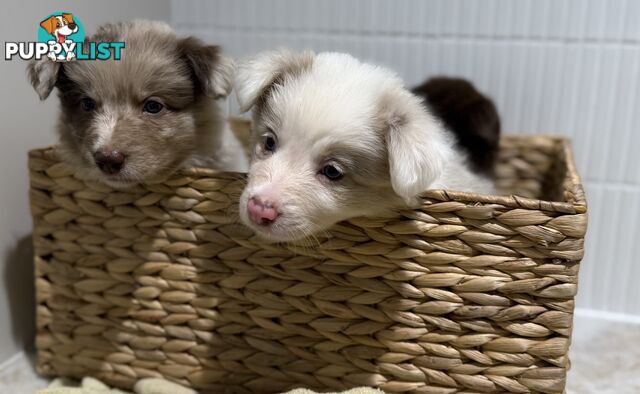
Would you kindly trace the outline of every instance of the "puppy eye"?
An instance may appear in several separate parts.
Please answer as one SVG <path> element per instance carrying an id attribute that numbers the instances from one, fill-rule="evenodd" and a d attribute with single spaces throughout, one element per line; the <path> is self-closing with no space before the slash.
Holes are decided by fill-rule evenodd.
<path id="1" fill-rule="evenodd" d="M 160 112 L 165 107 L 162 103 L 158 101 L 153 99 L 149 99 L 144 103 L 143 107 L 143 111 L 147 113 L 154 114 L 156 114 Z"/>
<path id="2" fill-rule="evenodd" d="M 80 105 L 83 110 L 87 112 L 90 112 L 95 110 L 97 105 L 95 101 L 96 100 L 90 99 L 92 98 L 85 97 L 80 100 Z"/>
<path id="3" fill-rule="evenodd" d="M 265 136 L 263 147 L 265 151 L 270 152 L 274 152 L 276 149 L 276 142 L 275 138 L 271 136 L 267 136 L 266 138 Z"/>
<path id="4" fill-rule="evenodd" d="M 326 165 L 320 170 L 321 174 L 325 176 L 327 178 L 332 181 L 336 181 L 340 179 L 344 176 L 343 172 L 335 166 L 333 165 Z"/>

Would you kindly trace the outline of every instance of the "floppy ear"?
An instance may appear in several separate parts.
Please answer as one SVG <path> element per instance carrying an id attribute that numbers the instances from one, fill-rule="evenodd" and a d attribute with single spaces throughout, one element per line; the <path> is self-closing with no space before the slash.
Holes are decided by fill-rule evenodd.
<path id="1" fill-rule="evenodd" d="M 27 73 L 31 84 L 39 96 L 41 100 L 45 100 L 49 96 L 57 81 L 61 65 L 59 62 L 55 62 L 46 57 L 44 57 L 39 60 L 34 60 L 30 61 L 27 67 Z"/>
<path id="2" fill-rule="evenodd" d="M 312 66 L 315 55 L 312 51 L 295 52 L 285 49 L 280 49 L 262 53 L 240 65 L 236 81 L 236 93 L 241 111 L 245 112 L 252 108 L 260 98 L 264 96 L 274 84 L 282 83 L 286 76 L 291 75 L 297 75 Z"/>
<path id="3" fill-rule="evenodd" d="M 232 90 L 235 71 L 235 64 L 232 59 L 222 54 L 220 47 L 212 45 L 207 45 L 195 37 L 187 37 L 179 41 L 178 45 L 178 49 L 180 53 L 187 61 L 193 73 L 193 77 L 196 84 L 203 94 L 212 98 L 217 99 L 228 96 Z"/>
<path id="4" fill-rule="evenodd" d="M 454 154 L 451 141 L 448 137 L 443 125 L 435 118 L 431 114 L 419 98 L 415 97 L 407 91 L 401 90 L 385 97 L 382 113 L 385 117 L 388 127 L 386 141 L 388 153 L 391 183 L 396 194 L 403 198 L 408 205 L 412 206 L 417 204 L 419 195 L 430 188 L 437 187 L 437 182 L 442 174 L 446 163 Z"/>
<path id="5" fill-rule="evenodd" d="M 40 25 L 43 28 L 50 34 L 54 32 L 56 25 L 56 19 L 53 15 L 51 17 L 41 22 Z"/>
<path id="6" fill-rule="evenodd" d="M 68 23 L 72 23 L 74 22 L 73 19 L 73 15 L 71 14 L 64 14 L 62 15 L 63 19 L 65 19 Z"/>

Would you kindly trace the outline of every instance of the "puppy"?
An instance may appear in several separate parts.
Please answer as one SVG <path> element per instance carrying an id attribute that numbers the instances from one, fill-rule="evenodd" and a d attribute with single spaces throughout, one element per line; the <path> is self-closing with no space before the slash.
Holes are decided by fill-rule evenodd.
<path id="1" fill-rule="evenodd" d="M 491 99 L 481 93 L 468 81 L 458 78 L 436 77 L 428 80 L 422 84 L 412 89 L 415 94 L 423 98 L 436 116 L 443 121 L 446 126 L 455 136 L 458 148 L 466 153 L 474 172 L 493 178 L 495 162 L 497 157 L 500 132 L 500 119 L 495 106 Z"/>
<path id="2" fill-rule="evenodd" d="M 265 238 L 277 241 L 291 241 L 307 237 L 326 229 L 338 221 L 362 215 L 386 215 L 399 208 L 414 207 L 420 204 L 419 194 L 428 189 L 448 189 L 479 192 L 492 192 L 492 185 L 488 178 L 472 173 L 463 153 L 456 150 L 453 137 L 420 99 L 404 88 L 403 83 L 395 74 L 383 68 L 363 63 L 347 54 L 302 52 L 298 53 L 281 50 L 262 54 L 240 67 L 236 82 L 237 95 L 242 110 L 253 108 L 253 136 L 254 146 L 247 185 L 240 199 L 240 217 L 243 222 Z"/>
<path id="3" fill-rule="evenodd" d="M 61 106 L 57 129 L 59 134 L 61 157 L 72 165 L 82 178 L 97 179 L 115 188 L 163 179 L 182 166 L 202 166 L 233 171 L 247 171 L 248 161 L 240 144 L 226 123 L 216 100 L 225 97 L 231 92 L 235 70 L 232 60 L 221 54 L 220 47 L 208 45 L 192 37 L 178 38 L 166 23 L 145 21 L 102 25 L 89 41 L 122 41 L 126 44 L 120 60 L 86 60 L 69 63 L 53 62 L 46 58 L 30 63 L 28 73 L 31 83 L 43 101 L 56 87 Z"/>

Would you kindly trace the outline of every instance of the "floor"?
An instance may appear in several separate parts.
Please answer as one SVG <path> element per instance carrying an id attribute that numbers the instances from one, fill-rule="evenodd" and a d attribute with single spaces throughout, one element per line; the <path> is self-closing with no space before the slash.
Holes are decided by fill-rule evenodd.
<path id="1" fill-rule="evenodd" d="M 597 319 L 591 319 L 587 316 L 576 315 L 574 323 L 574 331 L 570 354 L 572 365 L 569 375 L 567 390 L 569 394 L 640 394 L 640 322 L 626 322 L 620 321 L 613 323 L 607 320 Z"/>
<path id="2" fill-rule="evenodd" d="M 569 375 L 567 394 L 640 394 L 640 321 L 634 323 L 624 322 L 611 323 L 611 321 L 595 319 L 577 314 L 575 320 L 575 326 L 571 351 L 572 368 Z M 23 394 L 32 394 L 38 389 L 46 386 L 47 381 L 37 376 L 32 369 L 30 360 L 22 354 L 0 365 L 0 393 Z"/>

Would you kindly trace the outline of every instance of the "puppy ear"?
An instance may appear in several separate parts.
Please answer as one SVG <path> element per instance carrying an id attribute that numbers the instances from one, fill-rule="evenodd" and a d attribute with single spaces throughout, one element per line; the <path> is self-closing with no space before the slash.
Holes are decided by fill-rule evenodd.
<path id="1" fill-rule="evenodd" d="M 403 198 L 408 205 L 412 206 L 417 204 L 419 195 L 430 188 L 437 187 L 436 181 L 442 174 L 446 163 L 454 154 L 452 144 L 442 124 L 429 112 L 420 99 L 404 90 L 399 90 L 385 97 L 382 112 L 388 127 L 386 138 L 389 162 L 391 184 L 396 194 Z"/>
<path id="2" fill-rule="evenodd" d="M 69 23 L 73 23 L 73 15 L 68 13 L 62 15 L 63 19 L 64 19 Z"/>
<path id="3" fill-rule="evenodd" d="M 315 55 L 312 51 L 295 52 L 287 49 L 280 49 L 262 53 L 240 65 L 236 81 L 236 93 L 241 111 L 245 112 L 252 108 L 256 103 L 260 99 L 266 95 L 273 85 L 283 82 L 286 77 L 298 75 L 312 66 Z"/>
<path id="4" fill-rule="evenodd" d="M 50 94 L 57 82 L 61 64 L 53 61 L 46 57 L 44 57 L 39 60 L 34 60 L 30 61 L 27 67 L 27 73 L 31 84 L 39 96 L 41 100 L 45 100 Z"/>
<path id="5" fill-rule="evenodd" d="M 56 23 L 56 19 L 53 15 L 51 17 L 41 22 L 40 25 L 43 28 L 50 34 L 52 34 L 55 29 Z"/>
<path id="6" fill-rule="evenodd" d="M 222 54 L 220 47 L 212 45 L 207 45 L 195 37 L 187 37 L 179 41 L 178 48 L 182 57 L 186 59 L 193 73 L 194 80 L 198 88 L 206 95 L 212 98 L 217 99 L 228 96 L 232 90 L 235 71 L 235 64 L 232 59 Z"/>

